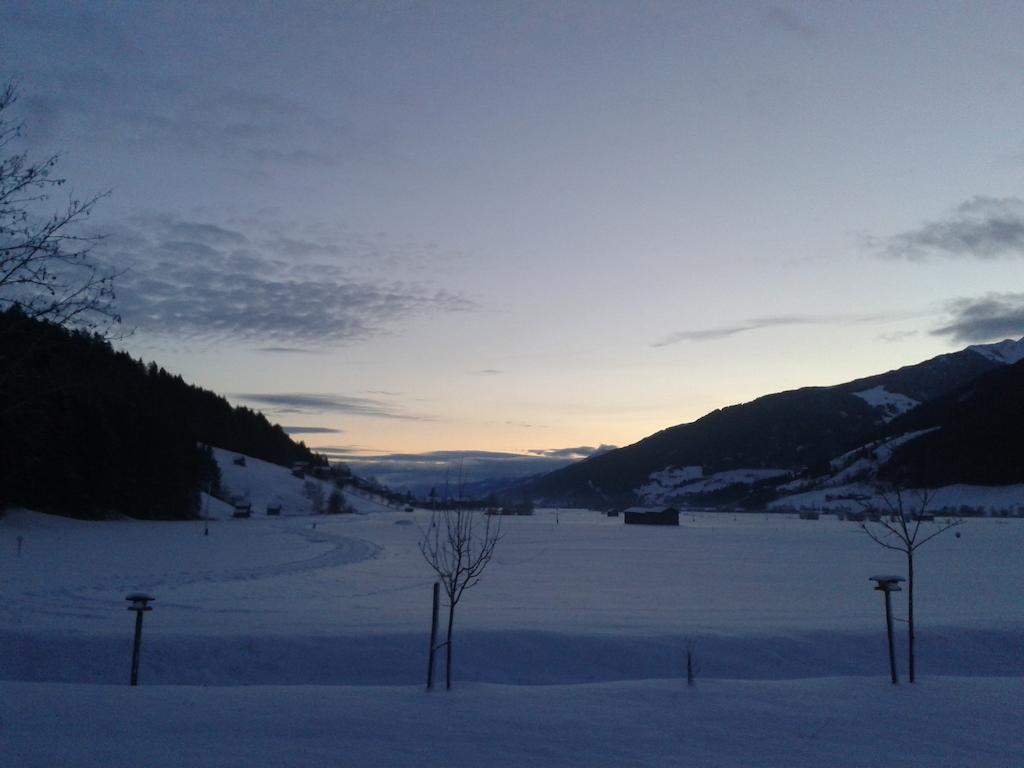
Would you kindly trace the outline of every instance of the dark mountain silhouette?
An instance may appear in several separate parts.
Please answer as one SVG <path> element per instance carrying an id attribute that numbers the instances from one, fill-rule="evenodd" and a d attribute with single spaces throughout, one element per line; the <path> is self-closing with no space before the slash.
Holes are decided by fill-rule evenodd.
<path id="1" fill-rule="evenodd" d="M 177 519 L 196 515 L 200 489 L 216 487 L 220 475 L 205 445 L 214 445 L 280 464 L 303 461 L 315 464 L 327 463 L 254 410 L 234 407 L 218 395 L 191 385 L 152 363 L 147 365 L 113 349 L 103 338 L 26 318 L 14 308 L 0 314 L 0 503 L 17 504 L 43 511 L 88 518 L 122 515 L 143 518 Z"/>
<path id="2" fill-rule="evenodd" d="M 700 466 L 706 474 L 736 469 L 789 469 L 794 474 L 812 476 L 827 473 L 832 458 L 906 428 L 895 422 L 900 409 L 873 400 L 867 393 L 880 387 L 884 396 L 899 395 L 904 407 L 933 402 L 970 384 L 985 374 L 1006 369 L 1007 363 L 984 348 L 970 348 L 916 364 L 832 387 L 810 387 L 761 397 L 753 401 L 717 410 L 691 423 L 670 427 L 629 446 L 594 457 L 507 490 L 504 497 L 531 497 L 544 502 L 569 505 L 623 504 L 636 502 L 635 491 L 655 472 L 673 467 Z M 909 412 L 916 415 L 920 405 Z M 722 501 L 733 500 L 728 493 Z"/>
<path id="3" fill-rule="evenodd" d="M 893 434 L 934 429 L 898 448 L 883 469 L 882 476 L 912 484 L 930 486 L 953 483 L 992 485 L 1024 483 L 1024 361 L 993 371 L 904 415 L 889 426 Z"/>

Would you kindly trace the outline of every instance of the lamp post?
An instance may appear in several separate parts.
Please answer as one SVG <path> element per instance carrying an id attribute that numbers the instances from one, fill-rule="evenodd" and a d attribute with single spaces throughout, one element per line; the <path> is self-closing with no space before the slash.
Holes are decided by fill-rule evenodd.
<path id="1" fill-rule="evenodd" d="M 136 612 L 133 651 L 131 667 L 130 686 L 137 686 L 143 616 L 144 612 L 151 611 L 152 607 L 147 604 L 154 600 L 152 596 L 141 593 L 133 593 L 126 596 L 126 600 L 131 601 L 132 605 L 128 606 L 128 610 Z"/>
<path id="2" fill-rule="evenodd" d="M 897 685 L 899 681 L 896 668 L 894 645 L 893 624 L 891 606 L 891 593 L 895 591 L 901 591 L 899 583 L 904 581 L 904 577 L 887 575 L 869 577 L 876 582 L 875 591 L 882 591 L 884 595 L 887 633 L 890 671 L 892 685 Z"/>

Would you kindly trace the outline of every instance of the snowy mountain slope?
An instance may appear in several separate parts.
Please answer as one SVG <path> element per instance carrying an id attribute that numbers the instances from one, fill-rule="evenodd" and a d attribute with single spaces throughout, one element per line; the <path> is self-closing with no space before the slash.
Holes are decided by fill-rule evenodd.
<path id="1" fill-rule="evenodd" d="M 961 388 L 905 413 L 888 424 L 890 435 L 860 447 L 832 460 L 826 472 L 778 486 L 779 498 L 769 506 L 777 508 L 807 508 L 819 504 L 823 510 L 871 492 L 851 485 L 895 478 L 905 485 L 943 489 L 936 502 L 956 511 L 961 507 L 984 514 L 1024 514 L 1024 501 L 1019 490 L 1024 487 L 1024 397 L 1024 361 L 994 369 Z"/>
<path id="2" fill-rule="evenodd" d="M 647 505 L 660 505 L 669 504 L 687 497 L 699 497 L 717 493 L 736 486 L 748 487 L 767 481 L 791 477 L 791 471 L 784 469 L 739 469 L 716 472 L 706 477 L 702 477 L 702 467 L 685 467 L 680 470 L 670 469 L 652 473 L 649 481 L 638 489 L 638 497 Z M 700 503 L 698 499 L 692 498 L 690 503 Z"/>
<path id="3" fill-rule="evenodd" d="M 252 505 L 252 514 L 258 516 L 266 515 L 267 506 L 279 506 L 283 515 L 305 515 L 314 513 L 313 503 L 308 494 L 307 487 L 311 486 L 319 488 L 324 504 L 332 492 L 338 490 L 333 483 L 308 475 L 304 478 L 295 477 L 289 468 L 219 448 L 213 448 L 214 457 L 220 467 L 222 491 L 225 497 L 234 497 L 241 501 Z M 358 513 L 378 512 L 386 506 L 374 496 L 345 488 L 341 493 L 350 506 Z M 209 515 L 216 516 L 230 515 L 234 508 L 223 504 L 219 505 L 208 505 Z M 243 465 L 235 461 L 240 457 L 244 460 Z"/>
<path id="4" fill-rule="evenodd" d="M 884 386 L 879 385 L 870 389 L 852 393 L 857 397 L 861 398 L 867 403 L 881 412 L 883 421 L 887 422 L 919 405 L 918 401 L 901 394 L 887 391 Z"/>
<path id="5" fill-rule="evenodd" d="M 911 482 L 928 485 L 957 483 L 998 485 L 1024 482 L 1024 396 L 1024 360 L 1013 364 L 1000 366 L 950 393 L 924 404 L 893 421 L 889 426 L 893 433 L 929 429 L 928 433 L 900 447 L 889 462 L 890 470 Z"/>
<path id="6" fill-rule="evenodd" d="M 819 482 L 824 487 L 842 485 L 855 480 L 873 480 L 877 478 L 879 471 L 891 458 L 896 449 L 932 430 L 928 429 L 902 434 L 895 437 L 884 439 L 859 448 L 830 461 L 830 473 Z"/>
<path id="7" fill-rule="evenodd" d="M 934 493 L 927 511 L 939 515 L 959 515 L 965 512 L 985 516 L 999 517 L 1006 516 L 1024 516 L 1024 484 L 989 486 L 962 484 L 952 484 L 931 489 Z M 777 511 L 813 511 L 839 513 L 862 512 L 866 505 L 885 509 L 885 503 L 875 486 L 864 483 L 853 482 L 844 484 L 824 486 L 782 496 L 768 504 L 768 508 Z"/>
<path id="8" fill-rule="evenodd" d="M 1024 338 L 1017 340 L 1008 339 L 1000 342 L 984 345 L 971 345 L 966 349 L 994 362 L 1004 364 L 1013 364 L 1024 360 Z"/>
<path id="9" fill-rule="evenodd" d="M 977 346 L 909 366 L 830 387 L 812 387 L 769 395 L 713 412 L 692 423 L 667 428 L 636 443 L 578 463 L 523 484 L 508 492 L 507 496 L 531 496 L 551 505 L 633 504 L 641 494 L 664 499 L 667 479 L 657 473 L 685 471 L 687 467 L 700 467 L 703 476 L 736 470 L 775 470 L 815 476 L 827 473 L 830 460 L 883 439 L 937 426 L 938 422 L 901 424 L 924 407 L 986 376 L 1007 368 L 1024 347 L 1024 341 Z M 722 494 L 721 503 L 733 504 L 741 499 L 737 493 Z M 965 476 L 956 481 L 978 482 Z"/>

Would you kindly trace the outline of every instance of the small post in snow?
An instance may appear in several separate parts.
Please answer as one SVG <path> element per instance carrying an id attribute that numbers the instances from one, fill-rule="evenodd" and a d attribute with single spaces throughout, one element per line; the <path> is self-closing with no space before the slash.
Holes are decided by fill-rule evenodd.
<path id="1" fill-rule="evenodd" d="M 874 576 L 869 579 L 876 582 L 875 591 L 882 591 L 884 595 L 890 672 L 892 684 L 896 686 L 899 682 L 896 669 L 891 602 L 891 592 L 900 591 L 899 583 L 905 580 L 898 576 Z"/>
<path id="2" fill-rule="evenodd" d="M 19 534 L 17 537 L 17 557 L 19 558 L 21 557 L 23 541 L 23 536 Z"/>
<path id="3" fill-rule="evenodd" d="M 133 603 L 127 609 L 136 612 L 136 616 L 130 682 L 130 686 L 138 686 L 138 672 L 142 631 L 143 613 L 153 609 L 147 604 L 155 599 L 151 596 L 140 593 L 132 593 L 125 598 Z"/>

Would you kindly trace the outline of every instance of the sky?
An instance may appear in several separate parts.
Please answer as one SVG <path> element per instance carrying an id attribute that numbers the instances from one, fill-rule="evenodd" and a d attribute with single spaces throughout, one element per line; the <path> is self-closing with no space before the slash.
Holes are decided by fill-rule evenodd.
<path id="1" fill-rule="evenodd" d="M 0 6 L 0 78 L 16 80 L 27 148 L 39 156 L 60 151 L 59 171 L 77 196 L 109 191 L 87 225 L 104 236 L 95 257 L 118 271 L 118 303 L 127 333 L 116 345 L 267 415 L 312 446 L 340 458 L 391 456 L 450 465 L 454 457 L 563 461 L 611 445 L 625 445 L 723 406 L 799 386 L 836 384 L 975 344 L 1024 334 L 1024 4 L 1008 2 L 235 2 L 6 2 Z"/>

